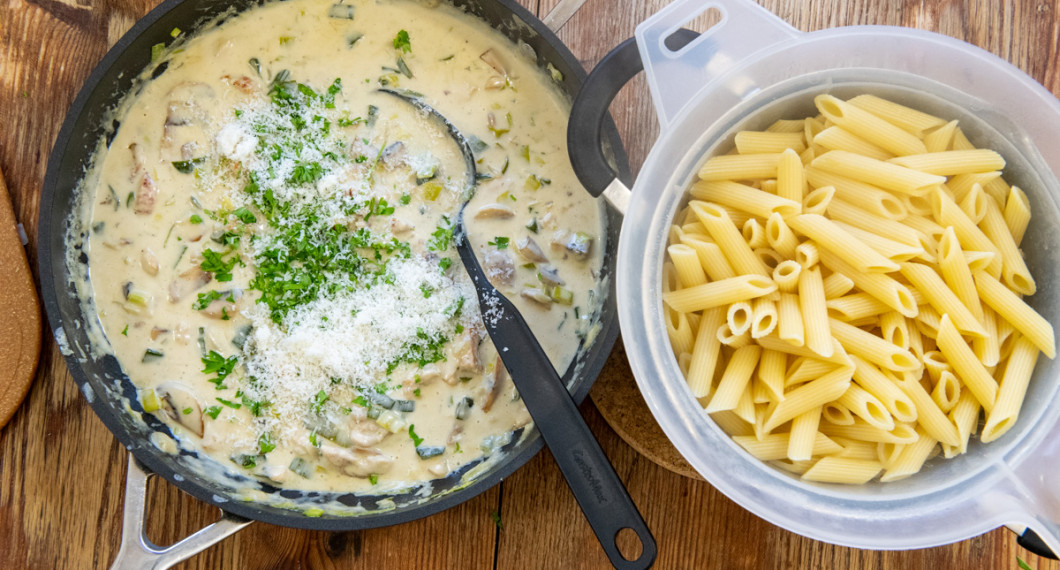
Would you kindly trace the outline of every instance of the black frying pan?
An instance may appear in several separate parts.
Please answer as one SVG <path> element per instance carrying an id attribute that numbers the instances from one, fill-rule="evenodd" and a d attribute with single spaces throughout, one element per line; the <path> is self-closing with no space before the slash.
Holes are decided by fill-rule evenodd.
<path id="1" fill-rule="evenodd" d="M 207 21 L 261 4 L 259 0 L 167 0 L 142 19 L 110 50 L 89 77 L 67 115 L 50 158 L 41 199 L 38 242 L 42 297 L 50 324 L 75 381 L 107 428 L 130 450 L 137 463 L 200 500 L 218 506 L 231 515 L 296 528 L 341 531 L 386 526 L 428 516 L 478 495 L 524 464 L 544 445 L 536 431 L 524 437 L 515 437 L 504 449 L 504 458 L 468 485 L 459 480 L 466 469 L 431 483 L 434 489 L 426 499 L 416 495 L 416 489 L 400 495 L 372 496 L 287 490 L 242 476 L 206 477 L 195 468 L 209 459 L 184 451 L 175 456 L 160 451 L 149 439 L 155 431 L 170 435 L 168 427 L 148 414 L 142 416 L 135 389 L 112 356 L 93 351 L 89 331 L 97 320 L 92 307 L 75 294 L 73 284 L 88 259 L 82 248 L 88 228 L 73 215 L 80 180 L 100 140 L 109 143 L 119 125 L 104 123 L 107 111 L 136 86 L 134 79 L 151 66 L 151 46 L 174 41 L 169 34 L 175 27 L 190 33 Z M 550 63 L 564 75 L 560 87 L 573 98 L 586 76 L 582 67 L 556 36 L 535 17 L 511 0 L 453 0 L 454 4 L 479 17 L 515 41 L 523 41 L 535 50 L 540 67 Z M 604 273 L 610 290 L 600 314 L 601 331 L 562 378 L 576 401 L 583 400 L 611 351 L 619 330 L 615 305 L 614 280 L 608 276 L 613 266 L 621 217 L 609 209 Z M 315 518 L 268 503 L 294 499 L 319 504 L 335 504 L 363 507 L 367 512 L 353 516 L 326 514 Z M 628 174 L 628 164 L 613 122 L 606 120 L 604 141 L 616 170 Z M 234 500 L 233 489 L 242 485 L 262 492 L 269 500 L 254 502 Z M 152 74 L 165 73 L 165 62 L 150 70 Z"/>

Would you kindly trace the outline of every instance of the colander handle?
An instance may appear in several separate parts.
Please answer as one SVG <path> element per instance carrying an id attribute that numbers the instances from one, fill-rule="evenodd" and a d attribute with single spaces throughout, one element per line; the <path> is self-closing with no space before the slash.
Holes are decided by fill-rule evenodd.
<path id="1" fill-rule="evenodd" d="M 595 197 L 603 196 L 617 180 L 627 187 L 632 183 L 628 180 L 619 180 L 619 176 L 609 160 L 604 144 L 603 130 L 609 107 L 617 93 L 634 77 L 644 69 L 635 38 L 629 38 L 612 50 L 599 62 L 580 89 L 573 103 L 567 134 L 568 149 L 573 168 L 582 185 Z M 680 29 L 674 35 L 674 48 L 678 49 L 695 39 L 700 34 L 686 29 Z M 624 205 L 607 195 L 618 210 L 624 213 Z"/>
<path id="2" fill-rule="evenodd" d="M 801 33 L 779 17 L 750 0 L 676 0 L 637 27 L 635 34 L 649 87 L 661 129 L 666 132 L 689 102 L 700 100 L 700 94 L 713 89 L 719 79 L 737 70 L 757 52 L 797 38 Z M 719 19 L 695 41 L 686 45 L 674 41 L 676 34 L 699 16 L 713 11 Z M 749 92 L 760 88 L 749 81 L 744 87 Z"/>

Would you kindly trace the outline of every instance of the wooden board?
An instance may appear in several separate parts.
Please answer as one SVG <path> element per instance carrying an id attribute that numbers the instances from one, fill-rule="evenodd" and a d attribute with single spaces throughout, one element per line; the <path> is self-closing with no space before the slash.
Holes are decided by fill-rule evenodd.
<path id="1" fill-rule="evenodd" d="M 500 485 L 455 508 L 427 519 L 394 527 L 347 533 L 310 532 L 256 524 L 178 567 L 183 568 L 344 568 L 381 570 L 414 568 L 597 569 L 608 565 L 549 454 L 545 451 Z M 69 376 L 54 341 L 46 331 L 40 367 L 26 401 L 0 433 L 0 568 L 106 568 L 118 549 L 126 452 L 94 416 Z M 581 409 L 639 505 L 660 546 L 656 568 L 854 568 L 877 569 L 934 568 L 987 569 L 1016 568 L 1018 556 L 1034 568 L 1060 570 L 1060 563 L 1041 559 L 1017 547 L 1014 535 L 1002 529 L 952 545 L 912 551 L 874 552 L 829 545 L 794 535 L 750 514 L 706 484 L 666 470 L 631 448 L 611 429 L 590 402 Z M 157 0 L 10 0 L 0 4 L 0 164 L 6 176 L 16 214 L 30 236 L 30 265 L 36 270 L 36 222 L 46 162 L 66 111 L 89 72 L 116 39 L 155 4 Z M 871 0 L 762 0 L 762 4 L 803 31 L 850 24 L 890 24 L 936 30 L 971 42 L 1015 64 L 1060 95 L 1057 35 L 1060 7 L 1057 0 L 984 2 Z M 590 67 L 667 0 L 590 0 L 559 34 L 586 67 Z M 149 489 L 149 538 L 166 545 L 216 519 L 216 510 L 157 480 Z M 611 107 L 635 169 L 643 161 L 658 131 L 644 80 L 634 80 Z M 608 363 L 603 378 L 633 380 L 620 353 Z M 543 15 L 557 0 L 519 0 L 532 11 Z"/>

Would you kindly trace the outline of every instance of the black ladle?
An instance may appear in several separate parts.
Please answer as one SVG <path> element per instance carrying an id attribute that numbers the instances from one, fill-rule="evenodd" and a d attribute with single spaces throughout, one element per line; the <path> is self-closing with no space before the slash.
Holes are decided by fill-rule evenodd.
<path id="1" fill-rule="evenodd" d="M 499 317 L 484 319 L 485 327 L 537 428 L 551 452 L 585 516 L 614 567 L 621 569 L 649 568 L 657 555 L 657 546 L 651 533 L 617 474 L 582 417 L 575 403 L 530 329 L 514 305 L 488 281 L 468 240 L 462 216 L 478 182 L 475 161 L 469 142 L 452 123 L 414 92 L 383 88 L 378 91 L 400 98 L 439 121 L 461 150 L 467 171 L 467 184 L 455 225 L 455 242 L 464 267 L 474 283 L 482 311 Z M 616 540 L 623 529 L 632 529 L 641 543 L 641 554 L 634 560 L 627 560 L 619 550 Z"/>

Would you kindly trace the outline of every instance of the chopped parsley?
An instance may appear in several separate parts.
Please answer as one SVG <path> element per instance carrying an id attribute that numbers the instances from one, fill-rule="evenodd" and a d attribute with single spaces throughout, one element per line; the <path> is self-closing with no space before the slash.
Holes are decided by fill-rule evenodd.
<path id="1" fill-rule="evenodd" d="M 414 424 L 410 424 L 408 431 L 409 436 L 412 440 L 415 446 L 418 447 L 421 445 L 424 440 L 423 438 L 417 435 L 414 429 L 415 428 Z"/>
<path id="2" fill-rule="evenodd" d="M 220 299 L 225 294 L 220 291 L 214 290 L 204 293 L 197 293 L 197 300 L 193 303 L 192 308 L 196 310 L 204 310 L 214 301 Z"/>
<path id="3" fill-rule="evenodd" d="M 312 404 L 311 405 L 311 409 L 314 414 L 320 414 L 323 408 L 324 404 L 330 400 L 330 396 L 323 390 L 320 390 L 315 396 Z"/>
<path id="4" fill-rule="evenodd" d="M 509 238 L 502 236 L 496 236 L 493 241 L 488 242 L 488 246 L 489 245 L 495 246 L 499 250 L 507 248 L 509 244 Z"/>
<path id="5" fill-rule="evenodd" d="M 223 409 L 219 406 L 214 405 L 207 408 L 204 413 L 210 417 L 216 420 L 222 410 Z"/>
<path id="6" fill-rule="evenodd" d="M 411 45 L 409 35 L 406 30 L 402 29 L 397 34 L 393 40 L 393 47 L 400 50 L 404 53 L 411 53 Z"/>
<path id="7" fill-rule="evenodd" d="M 203 260 L 200 266 L 203 271 L 214 273 L 214 277 L 217 281 L 222 282 L 231 281 L 233 277 L 232 272 L 236 264 L 240 262 L 238 255 L 233 255 L 227 260 L 223 259 L 224 254 L 216 252 L 206 247 L 202 252 Z"/>
<path id="8" fill-rule="evenodd" d="M 274 450 L 276 446 L 271 437 L 271 433 L 267 432 L 261 435 L 258 440 L 259 448 L 259 453 L 263 455 L 268 453 Z"/>
<path id="9" fill-rule="evenodd" d="M 121 333 L 123 336 L 128 336 L 128 332 L 129 326 L 127 323 Z"/>
<path id="10" fill-rule="evenodd" d="M 444 251 L 448 249 L 453 238 L 453 225 L 446 216 L 442 216 L 443 225 L 437 226 L 427 243 L 428 249 L 434 251 Z"/>
<path id="11" fill-rule="evenodd" d="M 202 217 L 197 214 L 192 214 L 189 219 L 190 223 L 195 224 L 201 224 L 203 221 Z"/>
<path id="12" fill-rule="evenodd" d="M 240 403 L 234 402 L 218 397 L 217 396 L 216 400 L 223 405 L 233 409 L 239 409 L 242 407 Z"/>
<path id="13" fill-rule="evenodd" d="M 216 377 L 208 381 L 216 385 L 216 389 L 221 390 L 228 387 L 224 384 L 224 379 L 232 373 L 239 358 L 235 355 L 226 358 L 212 349 L 207 355 L 200 359 L 204 365 L 202 372 L 206 374 L 216 374 Z"/>

